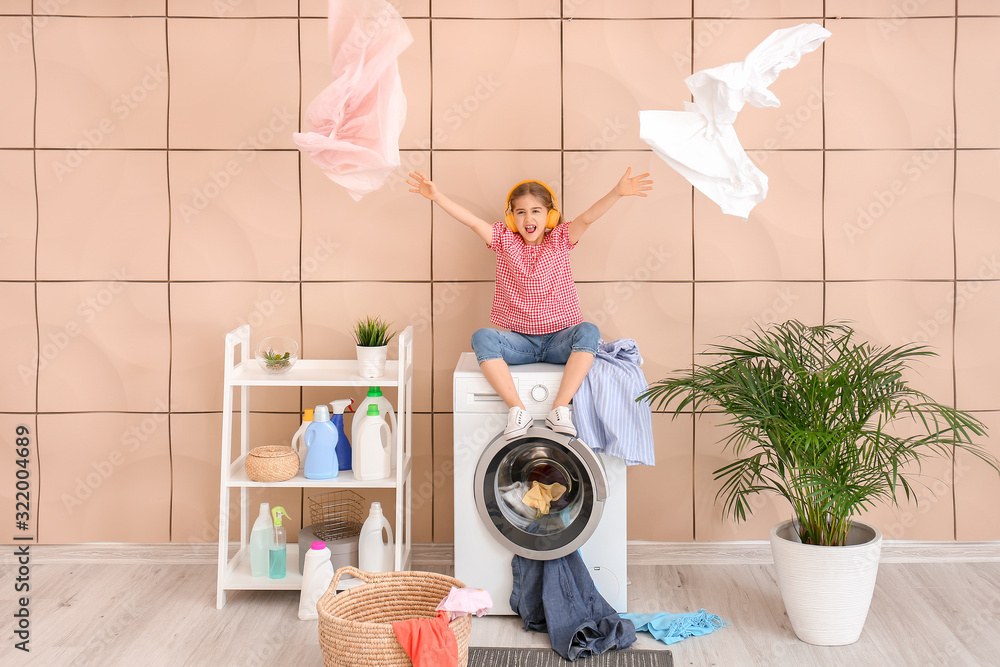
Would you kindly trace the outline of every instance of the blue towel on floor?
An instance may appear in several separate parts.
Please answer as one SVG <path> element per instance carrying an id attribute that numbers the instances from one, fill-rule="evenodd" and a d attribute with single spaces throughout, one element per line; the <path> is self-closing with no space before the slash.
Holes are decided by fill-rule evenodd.
<path id="1" fill-rule="evenodd" d="M 623 618 L 631 619 L 634 624 L 636 632 L 648 632 L 656 639 L 668 645 L 678 642 L 688 637 L 705 635 L 730 624 L 717 616 L 702 609 L 695 613 L 683 613 L 673 614 L 664 612 L 656 613 L 624 613 L 619 615 Z"/>

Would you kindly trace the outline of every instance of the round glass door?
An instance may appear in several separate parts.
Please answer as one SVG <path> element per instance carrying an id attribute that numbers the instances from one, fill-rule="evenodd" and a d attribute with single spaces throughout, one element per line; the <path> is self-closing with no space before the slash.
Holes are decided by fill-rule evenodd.
<path id="1" fill-rule="evenodd" d="M 512 552 L 536 560 L 549 560 L 567 555 L 585 543 L 599 523 L 607 493 L 606 475 L 600 459 L 580 440 L 556 433 L 546 428 L 531 428 L 525 436 L 508 442 L 500 435 L 484 452 L 477 467 L 475 485 L 477 508 L 491 535 Z"/>

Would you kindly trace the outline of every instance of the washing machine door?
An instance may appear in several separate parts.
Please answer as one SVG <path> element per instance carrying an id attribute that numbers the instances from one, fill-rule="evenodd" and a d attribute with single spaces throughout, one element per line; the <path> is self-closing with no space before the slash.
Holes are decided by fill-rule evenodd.
<path id="1" fill-rule="evenodd" d="M 551 560 L 570 554 L 586 542 L 598 526 L 608 493 L 607 474 L 599 457 L 581 440 L 540 427 L 531 427 L 523 437 L 507 441 L 501 433 L 487 446 L 478 463 L 474 483 L 475 498 L 479 514 L 490 534 L 503 546 L 513 553 L 535 560 Z M 541 489 L 529 494 L 536 481 L 553 496 L 547 508 L 535 499 Z"/>

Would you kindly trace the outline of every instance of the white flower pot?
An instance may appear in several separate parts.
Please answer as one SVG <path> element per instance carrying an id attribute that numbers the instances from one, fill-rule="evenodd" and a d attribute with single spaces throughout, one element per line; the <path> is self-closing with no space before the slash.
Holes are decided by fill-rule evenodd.
<path id="1" fill-rule="evenodd" d="M 845 546 L 825 546 L 804 544 L 799 541 L 794 521 L 786 521 L 771 529 L 770 541 L 781 596 L 794 631 L 800 640 L 810 644 L 830 646 L 851 644 L 859 639 L 872 599 L 883 537 L 876 527 L 854 521 Z"/>
<path id="2" fill-rule="evenodd" d="M 359 373 L 362 377 L 371 379 L 383 377 L 385 370 L 388 346 L 376 347 L 356 346 L 357 356 L 359 363 Z"/>

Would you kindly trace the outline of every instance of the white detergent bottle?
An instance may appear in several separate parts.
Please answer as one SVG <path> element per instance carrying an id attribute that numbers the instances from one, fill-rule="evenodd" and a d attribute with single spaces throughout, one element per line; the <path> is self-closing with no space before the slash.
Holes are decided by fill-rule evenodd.
<path id="1" fill-rule="evenodd" d="M 312 422 L 314 417 L 314 410 L 311 408 L 303 410 L 303 420 L 301 425 L 293 436 L 291 443 L 291 447 L 295 450 L 299 457 L 300 461 L 300 470 L 304 465 L 307 452 L 307 446 L 304 439 L 305 431 Z"/>
<path id="2" fill-rule="evenodd" d="M 298 612 L 298 619 L 303 620 L 318 620 L 317 604 L 319 600 L 329 587 L 334 575 L 333 565 L 331 560 L 332 554 L 325 541 L 320 540 L 312 542 L 311 547 L 305 556 L 303 567 L 303 575 Z"/>
<path id="3" fill-rule="evenodd" d="M 351 443 L 357 443 L 357 434 L 361 419 L 368 414 L 368 406 L 373 403 L 379 406 L 382 415 L 390 427 L 390 440 L 391 444 L 390 465 L 393 470 L 396 464 L 396 440 L 395 436 L 397 424 L 392 405 L 382 394 L 381 388 L 377 386 L 371 386 L 366 396 L 356 408 L 352 424 Z"/>
<path id="4" fill-rule="evenodd" d="M 372 502 L 369 516 L 365 521 L 360 531 L 358 546 L 359 569 L 369 572 L 389 572 L 394 570 L 394 543 L 392 529 L 382 510 L 379 502 Z M 383 540 L 383 531 L 388 537 L 388 541 Z"/>
<path id="5" fill-rule="evenodd" d="M 250 539 L 250 555 L 251 573 L 253 577 L 267 577 L 269 573 L 269 553 L 272 541 L 273 525 L 270 512 L 269 503 L 261 503 L 259 515 L 252 528 Z"/>
<path id="6" fill-rule="evenodd" d="M 359 427 L 352 451 L 354 478 L 359 481 L 370 481 L 386 479 L 391 475 L 390 454 L 391 450 L 390 429 L 380 413 L 379 405 L 369 404 L 367 414 L 359 420 Z"/>

